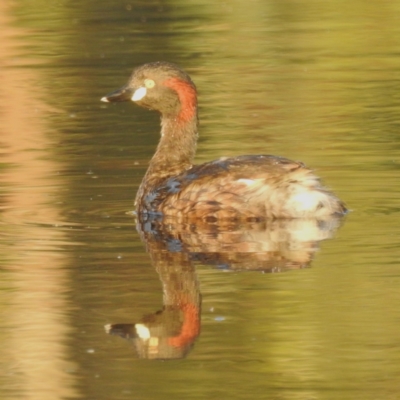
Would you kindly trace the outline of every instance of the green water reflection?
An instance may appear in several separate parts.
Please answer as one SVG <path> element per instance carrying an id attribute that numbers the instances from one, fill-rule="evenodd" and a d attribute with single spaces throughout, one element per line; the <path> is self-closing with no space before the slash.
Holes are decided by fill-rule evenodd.
<path id="1" fill-rule="evenodd" d="M 166 399 L 234 398 L 307 399 L 395 399 L 400 397 L 398 383 L 400 354 L 398 346 L 399 326 L 399 195 L 400 31 L 398 20 L 400 1 L 292 1 L 141 1 L 31 2 L 25 0 L 0 3 L 0 24 L 3 35 L 0 58 L 3 101 L 0 107 L 2 156 L 1 165 L 0 307 L 2 318 L 0 361 L 0 390 L 3 398 L 60 399 Z M 187 358 L 167 362 L 138 359 L 131 342 L 105 334 L 103 326 L 112 323 L 131 323 L 162 308 L 163 294 L 159 277 L 128 213 L 133 209 L 133 198 L 159 135 L 158 116 L 128 104 L 109 106 L 99 103 L 100 96 L 123 83 L 133 66 L 160 59 L 177 62 L 191 74 L 200 92 L 201 133 L 197 161 L 204 162 L 223 155 L 270 153 L 300 160 L 316 169 L 319 175 L 354 210 L 333 239 L 319 243 L 306 268 L 273 275 L 259 272 L 227 272 L 204 263 L 197 263 L 196 276 L 202 297 L 201 332 Z"/>

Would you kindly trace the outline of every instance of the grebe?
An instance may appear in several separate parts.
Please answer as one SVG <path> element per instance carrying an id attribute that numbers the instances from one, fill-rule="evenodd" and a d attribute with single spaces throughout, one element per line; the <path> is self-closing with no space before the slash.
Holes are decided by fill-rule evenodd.
<path id="1" fill-rule="evenodd" d="M 276 218 L 323 218 L 333 215 L 343 215 L 347 211 L 343 202 L 322 185 L 318 177 L 309 169 L 305 167 L 303 163 L 272 155 L 246 155 L 230 158 L 226 157 L 199 165 L 193 165 L 198 135 L 197 90 L 188 74 L 172 63 L 164 62 L 154 62 L 140 66 L 134 70 L 127 84 L 120 89 L 105 96 L 100 100 L 108 102 L 132 101 L 143 107 L 158 111 L 161 115 L 161 137 L 154 155 L 137 193 L 135 203 L 138 215 L 151 214 L 175 218 L 181 221 L 192 221 L 198 219 L 213 222 L 225 219 L 244 220 L 256 220 Z"/>

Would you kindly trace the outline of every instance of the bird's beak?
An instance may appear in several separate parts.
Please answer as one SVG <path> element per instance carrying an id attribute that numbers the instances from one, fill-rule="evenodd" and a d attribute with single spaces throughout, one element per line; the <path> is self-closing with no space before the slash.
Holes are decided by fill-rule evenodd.
<path id="1" fill-rule="evenodd" d="M 127 101 L 131 100 L 134 93 L 134 90 L 126 85 L 126 86 L 123 87 L 113 92 L 112 92 L 101 98 L 101 101 L 106 102 L 120 102 Z"/>

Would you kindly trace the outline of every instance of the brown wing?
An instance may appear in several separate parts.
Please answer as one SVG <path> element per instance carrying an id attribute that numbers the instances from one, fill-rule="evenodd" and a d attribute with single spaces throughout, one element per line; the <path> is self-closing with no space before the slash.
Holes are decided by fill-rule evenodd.
<path id="1" fill-rule="evenodd" d="M 213 220 L 245 218 L 273 217 L 275 212 L 272 208 L 267 206 L 271 201 L 282 202 L 290 189 L 290 185 L 300 177 L 312 173 L 303 164 L 283 158 L 269 155 L 261 155 L 259 156 L 242 156 L 234 158 L 224 158 L 208 163 L 193 167 L 181 175 L 168 179 L 162 187 L 152 194 L 153 204 L 152 209 L 156 208 L 166 216 Z"/>

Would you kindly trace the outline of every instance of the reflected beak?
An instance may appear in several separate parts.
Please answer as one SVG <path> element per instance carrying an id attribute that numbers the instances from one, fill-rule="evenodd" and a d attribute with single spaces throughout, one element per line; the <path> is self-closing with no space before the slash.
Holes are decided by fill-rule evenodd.
<path id="1" fill-rule="evenodd" d="M 127 85 L 123 87 L 113 92 L 112 92 L 101 98 L 101 101 L 106 102 L 120 102 L 127 101 L 131 100 L 134 90 L 129 87 Z"/>

